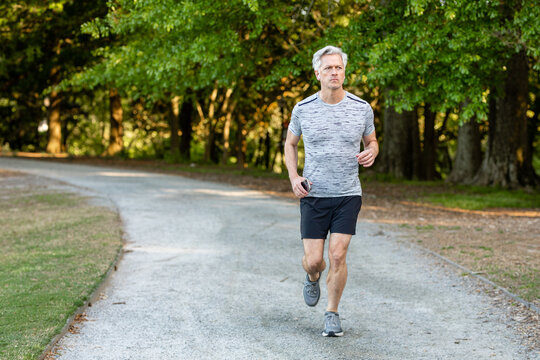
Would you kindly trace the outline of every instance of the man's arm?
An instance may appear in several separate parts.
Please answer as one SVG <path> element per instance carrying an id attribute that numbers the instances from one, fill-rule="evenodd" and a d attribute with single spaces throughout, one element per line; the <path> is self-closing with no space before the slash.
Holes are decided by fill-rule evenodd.
<path id="1" fill-rule="evenodd" d="M 302 187 L 301 183 L 305 178 L 298 175 L 298 145 L 300 137 L 295 135 L 290 131 L 288 131 L 286 140 L 284 148 L 285 158 L 285 162 L 288 172 L 293 192 L 297 197 L 302 198 L 308 195 L 308 192 Z"/>
<path id="2" fill-rule="evenodd" d="M 379 148 L 378 143 L 376 137 L 375 130 L 372 133 L 363 137 L 364 147 L 363 151 L 356 155 L 359 164 L 365 167 L 370 167 L 374 162 L 379 152 Z"/>

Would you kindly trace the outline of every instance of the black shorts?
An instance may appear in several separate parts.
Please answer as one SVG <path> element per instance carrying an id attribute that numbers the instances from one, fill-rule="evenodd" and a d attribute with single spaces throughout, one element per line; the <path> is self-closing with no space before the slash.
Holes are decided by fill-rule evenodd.
<path id="1" fill-rule="evenodd" d="M 345 196 L 343 197 L 320 198 L 318 197 L 308 197 L 300 199 L 301 225 L 301 234 L 302 238 L 315 239 L 326 239 L 328 232 L 332 233 L 355 234 L 357 220 L 362 204 L 362 196 Z"/>

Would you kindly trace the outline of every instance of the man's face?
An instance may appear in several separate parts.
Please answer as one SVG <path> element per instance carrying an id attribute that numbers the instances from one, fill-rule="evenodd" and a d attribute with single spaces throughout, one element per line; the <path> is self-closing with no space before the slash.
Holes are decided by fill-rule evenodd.
<path id="1" fill-rule="evenodd" d="M 329 54 L 321 57 L 321 65 L 318 71 L 315 71 L 317 78 L 321 83 L 321 88 L 326 88 L 334 90 L 342 88 L 343 83 L 345 78 L 345 70 L 341 56 L 338 54 Z"/>

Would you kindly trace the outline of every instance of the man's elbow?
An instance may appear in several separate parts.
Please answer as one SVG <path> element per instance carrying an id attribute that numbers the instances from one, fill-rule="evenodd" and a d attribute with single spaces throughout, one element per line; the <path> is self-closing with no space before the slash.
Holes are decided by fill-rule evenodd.
<path id="1" fill-rule="evenodd" d="M 286 142 L 284 146 L 285 152 L 291 151 L 295 151 L 297 149 L 297 145 L 289 142 Z"/>

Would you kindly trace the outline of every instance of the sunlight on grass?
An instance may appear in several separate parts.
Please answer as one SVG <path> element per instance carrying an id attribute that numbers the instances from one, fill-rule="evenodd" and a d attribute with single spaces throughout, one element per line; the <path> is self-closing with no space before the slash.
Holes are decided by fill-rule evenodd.
<path id="1" fill-rule="evenodd" d="M 106 208 L 90 206 L 85 198 L 73 194 L 56 192 L 27 183 L 22 175 L 16 187 L 0 186 L 0 244 L 2 248 L 0 255 L 0 287 L 2 291 L 0 298 L 0 359 L 37 359 L 53 337 L 60 332 L 69 317 L 80 307 L 101 281 L 121 249 L 121 225 L 117 214 Z"/>

